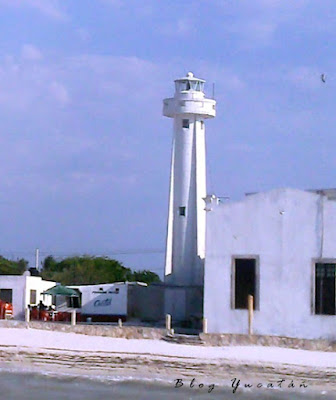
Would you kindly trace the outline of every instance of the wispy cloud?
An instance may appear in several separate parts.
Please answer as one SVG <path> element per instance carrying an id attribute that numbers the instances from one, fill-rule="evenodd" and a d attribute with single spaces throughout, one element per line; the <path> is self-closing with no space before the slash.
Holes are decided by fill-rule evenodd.
<path id="1" fill-rule="evenodd" d="M 60 0 L 0 0 L 0 5 L 3 6 L 12 7 L 20 9 L 21 8 L 30 8 L 35 10 L 50 18 L 61 21 L 64 21 L 68 19 L 68 16 L 64 10 L 64 2 L 62 7 Z"/>
<path id="2" fill-rule="evenodd" d="M 25 45 L 22 50 L 22 56 L 8 56 L 0 60 L 0 118 L 8 121 L 6 132 L 0 139 L 0 155 L 2 171 L 7 174 L 7 180 L 3 180 L 2 186 L 15 191 L 15 184 L 23 190 L 31 191 L 33 186 L 42 185 L 44 192 L 63 193 L 61 192 L 89 193 L 115 185 L 119 191 L 138 184 L 137 174 L 138 168 L 130 165 L 141 161 L 141 157 L 134 158 L 138 148 L 132 132 L 128 132 L 125 139 L 124 126 L 134 126 L 136 137 L 139 136 L 137 124 L 152 106 L 149 99 L 152 95 L 161 97 L 156 90 L 161 81 L 159 77 L 162 71 L 158 65 L 136 57 L 124 57 L 85 55 L 74 57 L 63 57 L 56 62 L 48 58 L 47 53 L 43 59 L 38 59 L 38 52 L 34 45 Z M 131 108 L 139 113 L 132 123 L 125 118 Z M 10 154 L 16 155 L 14 164 Z M 118 124 L 118 119 L 124 120 L 124 124 Z M 160 108 L 161 98 L 156 102 Z"/>
<path id="3" fill-rule="evenodd" d="M 264 47 L 272 44 L 276 33 L 283 25 L 296 19 L 311 0 L 299 0 L 295 1 L 279 0 L 255 0 L 250 2 L 246 2 L 242 0 L 233 1 L 224 1 L 219 0 L 215 2 L 225 21 L 219 29 L 224 33 L 240 39 L 242 47 L 247 48 Z"/>
<path id="4" fill-rule="evenodd" d="M 27 60 L 32 60 L 37 61 L 35 60 L 40 60 L 44 57 L 43 56 L 40 50 L 35 46 L 31 44 L 27 44 L 23 45 L 21 53 L 22 57 Z"/>
<path id="5" fill-rule="evenodd" d="M 55 99 L 60 105 L 66 105 L 69 100 L 68 90 L 62 82 L 62 72 L 58 71 L 56 66 L 44 60 L 41 52 L 33 45 L 25 45 L 22 49 L 21 57 L 15 57 L 10 55 L 0 59 L 0 104 L 7 113 L 18 111 L 23 114 L 27 113 L 33 116 L 38 109 L 42 109 L 46 110 Z"/>
<path id="6" fill-rule="evenodd" d="M 55 100 L 59 102 L 61 105 L 65 105 L 69 102 L 70 98 L 68 92 L 68 91 L 64 85 L 56 81 L 54 81 L 49 85 L 51 95 L 55 98 Z"/>

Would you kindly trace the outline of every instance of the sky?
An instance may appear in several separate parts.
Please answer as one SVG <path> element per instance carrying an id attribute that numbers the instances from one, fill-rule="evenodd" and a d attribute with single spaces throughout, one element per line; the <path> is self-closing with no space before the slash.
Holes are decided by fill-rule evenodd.
<path id="1" fill-rule="evenodd" d="M 198 77 L 206 80 L 205 94 L 211 98 L 214 83 L 218 117 L 206 122 L 208 192 L 238 200 L 247 192 L 264 191 L 280 187 L 291 187 L 301 189 L 336 187 L 336 111 L 336 59 L 335 54 L 336 8 L 333 0 L 173 0 L 163 2 L 154 0 L 0 0 L 0 223 L 1 229 L 0 254 L 10 258 L 25 258 L 33 263 L 35 248 L 39 248 L 42 256 L 50 254 L 60 257 L 77 254 L 106 255 L 116 258 L 132 269 L 150 269 L 163 276 L 172 135 L 172 120 L 162 116 L 162 99 L 174 94 L 173 81 L 191 71 Z M 327 76 L 324 84 L 319 77 L 323 72 Z"/>

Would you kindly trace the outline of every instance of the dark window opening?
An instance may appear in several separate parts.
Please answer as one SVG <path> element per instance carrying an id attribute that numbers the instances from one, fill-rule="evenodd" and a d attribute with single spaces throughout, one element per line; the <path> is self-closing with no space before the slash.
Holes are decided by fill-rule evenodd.
<path id="1" fill-rule="evenodd" d="M 336 303 L 335 299 L 336 293 L 335 287 L 336 267 L 336 263 L 316 263 L 315 266 L 315 314 L 330 315 L 336 315 Z"/>
<path id="2" fill-rule="evenodd" d="M 30 304 L 36 304 L 36 290 L 30 290 Z"/>
<path id="3" fill-rule="evenodd" d="M 256 259 L 235 259 L 235 296 L 234 309 L 248 309 L 248 295 L 252 295 L 254 299 L 254 308 L 255 310 L 256 298 L 255 299 L 256 291 Z"/>
<path id="4" fill-rule="evenodd" d="M 0 289 L 0 300 L 1 300 L 7 303 L 12 303 L 12 289 Z"/>
<path id="5" fill-rule="evenodd" d="M 183 119 L 182 122 L 182 127 L 185 128 L 189 128 L 189 120 L 187 119 Z"/>
<path id="6" fill-rule="evenodd" d="M 201 128 L 203 131 L 204 127 L 204 121 L 201 121 Z"/>
<path id="7" fill-rule="evenodd" d="M 67 306 L 70 308 L 80 308 L 80 301 L 79 297 L 67 297 Z"/>
<path id="8" fill-rule="evenodd" d="M 186 207 L 184 206 L 180 207 L 179 208 L 179 215 L 181 216 L 185 216 L 186 214 Z"/>

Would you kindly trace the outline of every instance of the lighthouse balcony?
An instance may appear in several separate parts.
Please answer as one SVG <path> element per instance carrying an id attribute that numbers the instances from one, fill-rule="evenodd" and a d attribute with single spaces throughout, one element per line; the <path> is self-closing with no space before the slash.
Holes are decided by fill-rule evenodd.
<path id="1" fill-rule="evenodd" d="M 163 103 L 163 115 L 169 117 L 173 118 L 178 115 L 183 114 L 195 114 L 203 116 L 205 118 L 211 118 L 215 117 L 216 113 L 216 101 L 211 99 L 206 99 L 204 98 L 200 100 L 173 98 L 169 99 L 165 99 Z"/>

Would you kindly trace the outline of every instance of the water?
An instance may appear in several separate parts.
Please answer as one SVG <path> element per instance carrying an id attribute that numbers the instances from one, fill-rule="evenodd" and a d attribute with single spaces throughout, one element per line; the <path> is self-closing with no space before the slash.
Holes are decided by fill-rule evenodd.
<path id="1" fill-rule="evenodd" d="M 138 400 L 202 400 L 206 399 L 211 400 L 293 400 L 310 399 L 336 400 L 336 395 L 331 393 L 323 393 L 315 392 L 308 387 L 301 393 L 285 391 L 281 389 L 260 389 L 254 388 L 248 391 L 238 388 L 237 392 L 232 394 L 232 389 L 215 387 L 209 394 L 209 387 L 198 388 L 195 386 L 191 389 L 189 384 L 176 389 L 173 381 L 171 384 L 164 384 L 133 381 L 97 381 L 75 377 L 58 377 L 46 375 L 26 374 L 0 371 L 0 400 L 101 400 L 119 399 Z"/>

